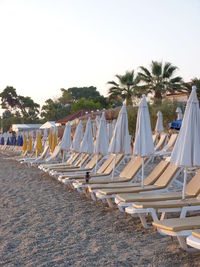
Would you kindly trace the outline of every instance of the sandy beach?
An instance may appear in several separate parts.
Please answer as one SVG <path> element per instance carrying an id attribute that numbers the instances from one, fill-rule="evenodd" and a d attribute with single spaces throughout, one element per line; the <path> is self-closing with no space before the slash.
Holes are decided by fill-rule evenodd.
<path id="1" fill-rule="evenodd" d="M 173 247 L 169 237 L 162 237 L 152 229 L 143 229 L 139 221 L 128 216 L 126 217 L 117 210 L 111 210 L 99 203 L 95 204 L 75 191 L 69 191 L 61 184 L 50 177 L 45 175 L 36 168 L 29 168 L 13 160 L 5 159 L 6 155 L 0 155 L 0 266 L 200 266 L 198 254 L 189 254 L 180 250 L 176 240 Z"/>

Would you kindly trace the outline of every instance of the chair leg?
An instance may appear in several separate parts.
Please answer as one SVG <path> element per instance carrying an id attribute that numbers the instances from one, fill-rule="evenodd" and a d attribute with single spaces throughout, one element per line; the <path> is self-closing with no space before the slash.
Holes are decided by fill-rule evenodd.
<path id="1" fill-rule="evenodd" d="M 111 199 L 109 198 L 106 199 L 108 204 L 110 208 L 113 208 L 113 204 Z"/>
<path id="2" fill-rule="evenodd" d="M 147 224 L 146 220 L 145 215 L 141 214 L 139 214 L 139 217 L 144 228 L 149 228 L 149 226 Z"/>

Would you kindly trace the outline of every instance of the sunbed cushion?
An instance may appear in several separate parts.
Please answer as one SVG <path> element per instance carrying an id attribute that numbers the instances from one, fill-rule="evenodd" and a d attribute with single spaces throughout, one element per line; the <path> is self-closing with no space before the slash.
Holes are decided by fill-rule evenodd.
<path id="1" fill-rule="evenodd" d="M 195 237 L 200 239 L 200 229 L 195 229 L 197 230 L 192 231 L 192 235 Z"/>
<path id="2" fill-rule="evenodd" d="M 186 230 L 192 230 L 200 227 L 200 216 L 193 216 L 195 217 L 177 218 L 167 219 L 155 221 L 151 224 L 154 224 L 152 225 L 160 229 L 176 232 Z"/>
<path id="3" fill-rule="evenodd" d="M 182 199 L 178 200 L 173 200 L 167 201 L 169 200 L 164 201 L 146 202 L 136 202 L 131 205 L 135 208 L 143 209 L 144 208 L 152 208 L 156 209 L 167 208 L 180 208 L 186 206 L 200 206 L 200 200 L 196 199 L 187 199 L 183 200 Z"/>
<path id="4" fill-rule="evenodd" d="M 189 195 L 196 195 L 200 193 L 200 172 L 197 172 L 195 176 L 193 177 L 192 178 L 188 184 L 187 183 L 186 190 L 186 194 Z"/>

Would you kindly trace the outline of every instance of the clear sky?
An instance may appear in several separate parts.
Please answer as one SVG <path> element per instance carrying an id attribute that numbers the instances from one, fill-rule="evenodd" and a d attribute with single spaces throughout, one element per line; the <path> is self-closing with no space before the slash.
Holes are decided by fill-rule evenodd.
<path id="1" fill-rule="evenodd" d="M 31 96 L 38 104 L 43 104 L 46 99 L 59 96 L 61 88 L 67 88 L 75 86 L 87 86 L 94 85 L 102 94 L 107 95 L 107 81 L 114 79 L 115 74 L 124 74 L 126 70 L 136 69 L 141 65 L 148 66 L 152 60 L 168 61 L 179 67 L 179 74 L 187 81 L 194 77 L 200 77 L 200 0 L 0 0 L 0 92 L 8 85 L 16 88 L 18 93 L 27 96 Z"/>

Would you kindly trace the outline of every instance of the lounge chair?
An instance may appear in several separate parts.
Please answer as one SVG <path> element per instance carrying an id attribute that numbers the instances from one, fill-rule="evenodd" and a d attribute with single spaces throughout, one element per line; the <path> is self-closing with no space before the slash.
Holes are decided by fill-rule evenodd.
<path id="1" fill-rule="evenodd" d="M 113 170 L 113 164 L 115 157 L 115 155 L 114 154 L 110 154 L 108 158 L 101 166 L 97 171 L 98 172 L 90 174 L 90 176 L 91 180 L 98 177 L 106 177 L 110 176 Z M 85 175 L 77 175 L 79 176 L 71 177 L 70 176 L 66 177 L 67 176 L 62 177 L 62 176 L 58 178 L 59 180 L 62 179 L 62 182 L 65 184 L 71 184 L 79 181 L 79 180 L 83 182 L 85 181 Z M 118 154 L 116 158 L 116 166 L 120 163 L 123 158 L 123 154 Z M 78 182 L 77 185 L 78 187 Z M 76 189 L 76 184 L 75 187 Z"/>
<path id="2" fill-rule="evenodd" d="M 182 249 L 183 249 L 187 251 L 191 251 L 191 249 L 187 247 L 186 241 L 186 237 L 192 234 L 192 231 L 198 228 L 200 228 L 200 216 L 192 216 L 194 217 L 177 218 L 173 218 L 155 221 L 152 223 L 154 227 L 156 227 L 159 233 L 163 235 L 168 235 L 173 237 L 177 237 L 177 238 Z"/>
<path id="3" fill-rule="evenodd" d="M 101 200 L 106 199 L 108 203 L 111 208 L 113 206 L 111 200 L 111 199 L 116 197 L 116 195 L 126 193 L 131 193 L 152 192 L 159 192 L 168 191 L 169 186 L 180 173 L 182 169 L 172 163 L 169 164 L 169 165 L 161 175 L 155 182 L 155 183 L 151 185 L 147 185 L 143 187 L 129 188 L 109 189 L 101 189 L 96 192 L 96 197 Z"/>
<path id="4" fill-rule="evenodd" d="M 101 162 L 102 158 L 102 154 L 101 156 L 99 153 L 98 158 L 94 157 L 91 158 L 89 155 L 90 154 L 85 154 L 83 159 L 77 162 L 78 163 L 74 165 L 76 166 L 61 167 L 56 169 L 51 170 L 50 174 L 53 176 L 57 177 L 64 176 L 76 176 L 80 174 L 84 174 L 86 172 L 92 172 L 96 166 L 96 161 L 98 167 Z M 85 166 L 85 162 L 88 161 L 87 163 Z M 88 162 L 89 157 L 90 159 Z"/>
<path id="5" fill-rule="evenodd" d="M 175 133 L 171 135 L 169 140 L 167 144 L 162 148 L 163 149 L 158 151 L 157 148 L 155 152 L 154 155 L 155 156 L 162 156 L 171 154 L 171 152 L 174 146 L 177 139 L 178 135 L 179 134 Z"/>
<path id="6" fill-rule="evenodd" d="M 129 193 L 116 195 L 115 199 L 115 203 L 118 205 L 119 209 L 123 212 L 126 207 L 132 207 L 133 202 L 134 203 L 141 202 L 139 203 L 143 202 L 146 206 L 147 202 L 151 203 L 155 203 L 157 201 L 182 200 L 182 192 L 180 191 L 178 192 L 154 192 L 154 194 L 148 192 L 137 194 L 139 193 Z M 197 172 L 195 176 L 190 180 L 186 186 L 186 199 L 191 198 L 196 198 L 200 192 L 200 172 Z M 131 209 L 128 210 L 130 214 L 131 213 Z"/>
<path id="7" fill-rule="evenodd" d="M 168 135 L 167 133 L 162 133 L 160 136 L 160 138 L 155 148 L 155 151 L 158 151 L 162 149 L 165 145 L 167 141 Z"/>
<path id="8" fill-rule="evenodd" d="M 200 248 L 200 229 L 195 229 L 197 230 L 193 230 L 191 235 L 188 236 L 186 240 L 188 246 L 189 245 L 191 247 L 192 247 L 199 250 Z"/>
<path id="9" fill-rule="evenodd" d="M 119 178 L 115 177 L 113 181 L 111 183 L 103 184 L 102 183 L 89 185 L 88 187 L 89 191 L 90 192 L 93 199 L 97 199 L 95 197 L 95 193 L 100 189 L 106 189 L 104 188 L 111 189 L 132 188 L 136 188 L 141 186 L 141 183 L 134 183 L 134 179 L 141 169 L 142 165 L 142 160 L 140 157 L 136 157 L 130 161 L 121 173 Z M 169 161 L 162 160 L 153 170 L 147 178 L 145 178 L 144 183 L 145 186 L 154 184 L 155 182 L 165 170 L 170 163 L 169 162 Z"/>

